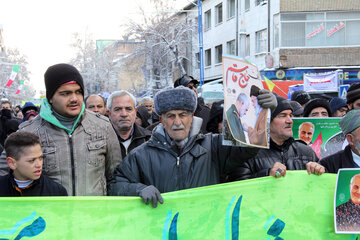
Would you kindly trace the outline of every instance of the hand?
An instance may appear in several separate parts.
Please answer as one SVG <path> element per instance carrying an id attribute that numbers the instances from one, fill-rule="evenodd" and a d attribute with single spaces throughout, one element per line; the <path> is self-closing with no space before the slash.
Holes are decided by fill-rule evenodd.
<path id="1" fill-rule="evenodd" d="M 282 164 L 279 162 L 275 162 L 275 163 L 271 169 L 270 170 L 269 175 L 278 178 L 282 176 L 285 177 L 286 173 L 286 166 Z"/>
<path id="2" fill-rule="evenodd" d="M 158 200 L 162 205 L 163 203 L 163 199 L 158 189 L 152 185 L 146 187 L 139 192 L 139 196 L 141 197 L 144 202 L 144 203 L 149 204 L 150 201 L 152 201 L 152 204 L 153 208 L 157 208 L 157 204 Z"/>
<path id="3" fill-rule="evenodd" d="M 275 95 L 269 91 L 265 89 L 261 89 L 259 92 L 259 95 L 257 96 L 258 102 L 259 105 L 264 108 L 270 108 L 272 112 L 277 106 L 277 100 Z"/>
<path id="4" fill-rule="evenodd" d="M 308 162 L 306 165 L 306 167 L 308 174 L 315 173 L 313 174 L 319 175 L 323 174 L 325 171 L 325 167 L 319 164 L 320 163 L 312 162 Z"/>

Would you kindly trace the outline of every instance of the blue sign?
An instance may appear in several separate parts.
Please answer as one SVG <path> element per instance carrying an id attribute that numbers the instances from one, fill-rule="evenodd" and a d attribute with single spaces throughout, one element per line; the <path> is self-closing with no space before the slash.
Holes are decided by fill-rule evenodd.
<path id="1" fill-rule="evenodd" d="M 350 86 L 350 84 L 346 84 L 344 85 L 340 85 L 339 88 L 339 97 L 346 100 L 347 91 Z"/>

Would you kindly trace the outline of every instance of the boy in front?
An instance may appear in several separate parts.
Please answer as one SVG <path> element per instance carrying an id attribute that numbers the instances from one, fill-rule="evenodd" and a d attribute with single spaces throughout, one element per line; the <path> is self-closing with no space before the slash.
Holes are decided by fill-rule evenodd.
<path id="1" fill-rule="evenodd" d="M 32 133 L 23 131 L 21 132 L 16 132 L 9 135 L 5 142 L 4 146 L 6 153 L 6 161 L 10 168 L 10 173 L 0 177 L 0 196 L 4 197 L 19 196 L 68 196 L 66 189 L 61 185 L 42 175 L 43 157 L 42 149 L 41 149 L 39 137 Z"/>

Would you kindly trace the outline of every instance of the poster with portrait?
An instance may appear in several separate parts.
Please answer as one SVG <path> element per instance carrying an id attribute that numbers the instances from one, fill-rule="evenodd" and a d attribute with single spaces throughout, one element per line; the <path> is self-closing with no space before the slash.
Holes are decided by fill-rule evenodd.
<path id="1" fill-rule="evenodd" d="M 337 177 L 336 190 L 334 200 L 334 217 L 335 233 L 356 234 L 360 233 L 360 173 L 360 169 L 339 169 Z"/>
<path id="2" fill-rule="evenodd" d="M 293 118 L 293 127 L 292 127 L 294 139 L 300 139 L 307 143 L 315 152 L 320 159 L 335 153 L 343 149 L 344 145 L 345 137 L 340 128 L 338 124 L 341 118 L 307 118 Z"/>
<path id="3" fill-rule="evenodd" d="M 223 133 L 223 145 L 240 146 L 247 146 L 263 148 L 269 148 L 269 135 L 270 113 L 270 109 L 265 109 L 261 108 L 257 101 L 257 97 L 263 86 L 259 72 L 256 66 L 238 57 L 225 55 L 223 58 L 223 75 L 224 97 Z"/>

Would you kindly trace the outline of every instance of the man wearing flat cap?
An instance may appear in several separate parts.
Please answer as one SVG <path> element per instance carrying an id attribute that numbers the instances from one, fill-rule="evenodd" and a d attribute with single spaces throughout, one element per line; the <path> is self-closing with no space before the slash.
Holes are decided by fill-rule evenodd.
<path id="1" fill-rule="evenodd" d="M 325 157 L 319 162 L 325 167 L 327 172 L 332 173 L 337 173 L 340 168 L 360 168 L 360 109 L 354 109 L 349 112 L 340 120 L 339 125 L 347 140 L 348 144 L 345 149 L 338 152 L 332 155 Z"/>
<path id="2" fill-rule="evenodd" d="M 314 151 L 302 141 L 294 140 L 293 136 L 292 127 L 293 123 L 292 118 L 292 108 L 289 101 L 277 95 L 277 106 L 271 116 L 270 131 L 270 149 L 260 149 L 257 155 L 251 159 L 243 163 L 241 167 L 237 168 L 228 174 L 228 181 L 234 181 L 260 177 L 269 176 L 280 177 L 285 176 L 287 170 L 307 170 L 309 174 L 313 173 L 319 175 L 325 172 L 324 167 L 317 163 L 318 159 Z"/>
<path id="3" fill-rule="evenodd" d="M 61 184 L 65 187 L 69 195 L 75 196 L 96 195 L 106 195 L 107 191 L 107 183 L 111 178 L 114 169 L 121 160 L 120 147 L 115 133 L 112 126 L 107 118 L 99 114 L 85 110 L 84 97 L 84 86 L 82 77 L 79 72 L 74 66 L 67 64 L 56 64 L 48 68 L 44 75 L 46 90 L 46 99 L 44 99 L 40 110 L 40 114 L 34 119 L 22 123 L 19 127 L 20 131 L 25 131 L 32 132 L 39 136 L 44 157 L 43 170 L 44 175 Z M 1 158 L 0 165 L 1 174 L 7 173 L 6 163 Z"/>
<path id="4" fill-rule="evenodd" d="M 163 203 L 161 193 L 210 185 L 220 183 L 220 176 L 225 172 L 230 170 L 256 154 L 258 149 L 227 146 L 222 146 L 222 135 L 208 133 L 206 135 L 199 133 L 201 125 L 201 120 L 193 115 L 197 104 L 196 94 L 188 88 L 181 86 L 171 89 L 164 89 L 156 94 L 154 100 L 156 112 L 159 114 L 161 123 L 153 130 L 150 140 L 130 152 L 124 160 L 116 169 L 110 185 L 109 195 L 134 196 L 140 196 L 146 204 L 152 201 L 153 207 L 156 207 L 158 202 Z M 270 93 L 270 102 L 276 101 L 271 96 L 276 97 Z"/>
<path id="5" fill-rule="evenodd" d="M 187 87 L 194 91 L 196 95 L 197 99 L 197 103 L 196 108 L 194 114 L 194 116 L 201 118 L 203 121 L 201 127 L 201 133 L 207 133 L 206 127 L 210 117 L 210 110 L 207 106 L 203 104 L 203 101 L 200 101 L 200 98 L 198 98 L 198 94 L 196 86 L 199 84 L 199 81 L 192 77 L 193 76 L 184 75 L 183 76 L 177 79 L 174 83 L 174 88 L 181 86 Z"/>

